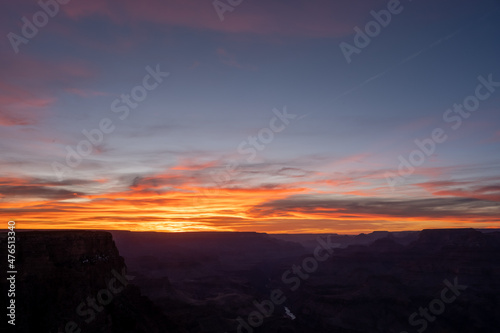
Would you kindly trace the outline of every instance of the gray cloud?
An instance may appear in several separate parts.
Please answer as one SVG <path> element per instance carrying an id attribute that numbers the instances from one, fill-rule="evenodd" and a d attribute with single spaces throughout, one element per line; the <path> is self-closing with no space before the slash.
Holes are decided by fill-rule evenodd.
<path id="1" fill-rule="evenodd" d="M 406 218 L 411 217 L 439 218 L 448 217 L 494 217 L 500 219 L 500 202 L 481 200 L 470 198 L 432 198 L 428 199 L 406 200 L 363 198 L 331 199 L 323 199 L 306 195 L 299 195 L 286 199 L 271 201 L 253 208 L 248 212 L 255 216 L 280 216 L 295 212 L 299 212 L 312 214 L 331 213 L 334 211 L 345 216 L 353 216 L 374 215 Z"/>

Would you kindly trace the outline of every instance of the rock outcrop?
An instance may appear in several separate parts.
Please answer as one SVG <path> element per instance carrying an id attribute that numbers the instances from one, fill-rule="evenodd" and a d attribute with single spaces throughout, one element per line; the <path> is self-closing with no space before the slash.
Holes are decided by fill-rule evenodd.
<path id="1" fill-rule="evenodd" d="M 15 332 L 100 332 L 104 333 L 119 332 L 177 332 L 176 327 L 145 297 L 140 294 L 138 287 L 134 286 L 132 277 L 127 275 L 124 260 L 119 254 L 110 233 L 106 232 L 78 231 L 32 231 L 16 233 L 16 267 L 17 271 L 16 282 L 16 319 Z M 7 249 L 6 234 L 0 235 L 0 248 Z M 1 260 L 0 268 L 3 272 L 7 271 L 6 260 Z M 2 294 L 6 289 L 5 279 L 2 279 Z"/>

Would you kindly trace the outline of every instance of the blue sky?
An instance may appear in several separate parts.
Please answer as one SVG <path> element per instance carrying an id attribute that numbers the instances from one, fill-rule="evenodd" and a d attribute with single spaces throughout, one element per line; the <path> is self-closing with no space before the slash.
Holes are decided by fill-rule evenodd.
<path id="1" fill-rule="evenodd" d="M 235 230 L 275 232 L 356 232 L 376 230 L 412 230 L 428 227 L 498 227 L 500 192 L 500 115 L 499 27 L 500 1 L 359 1 L 355 6 L 349 1 L 245 1 L 224 13 L 222 22 L 211 1 L 98 1 L 61 3 L 45 1 L 58 11 L 31 37 L 23 36 L 23 16 L 30 22 L 43 9 L 34 0 L 6 4 L 2 24 L 0 100 L 1 156 L 0 204 L 7 218 L 22 221 L 27 228 L 89 228 L 176 231 L 209 230 Z M 340 43 L 356 46 L 356 26 L 365 31 L 366 24 L 374 20 L 372 12 L 383 13 L 393 6 L 399 8 L 386 26 L 372 36 L 370 43 L 347 61 Z M 447 110 L 476 94 L 479 85 L 484 98 L 455 131 L 443 117 Z M 156 84 L 123 121 L 112 108 L 113 101 L 144 89 L 144 81 Z M 428 140 L 437 127 L 447 136 L 429 156 L 420 154 L 414 140 Z M 103 134 L 99 144 L 83 143 L 89 140 L 81 131 L 99 129 L 104 118 L 114 130 Z M 407 175 L 398 171 L 402 158 L 410 161 L 413 152 L 425 159 Z M 67 151 L 78 151 L 78 145 L 93 151 L 70 166 Z M 170 73 L 156 83 L 147 69 Z M 271 121 L 282 130 L 269 132 Z M 286 111 L 290 118 L 272 120 Z M 399 176 L 394 184 L 387 175 Z M 252 149 L 251 137 L 259 141 Z M 254 149 L 255 155 L 240 151 Z M 484 79 L 493 83 L 484 88 Z"/>

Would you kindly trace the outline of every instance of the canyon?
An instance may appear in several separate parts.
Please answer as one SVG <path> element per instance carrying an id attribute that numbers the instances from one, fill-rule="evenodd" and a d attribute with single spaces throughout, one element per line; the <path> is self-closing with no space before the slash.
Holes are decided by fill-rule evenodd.
<path id="1" fill-rule="evenodd" d="M 500 234 L 498 230 L 449 229 L 414 232 L 379 232 L 357 235 L 277 235 L 249 232 L 164 233 L 117 231 L 18 231 L 18 267 L 16 298 L 17 310 L 16 332 L 204 332 L 423 332 L 496 332 L 500 324 Z M 315 248 L 327 239 L 332 249 L 324 248 L 314 257 Z M 0 246 L 6 249 L 6 234 L 0 234 Z M 300 279 L 300 283 L 286 283 L 285 274 L 289 281 L 292 276 Z M 5 279 L 1 285 L 5 291 L 8 285 Z M 0 268 L 6 272 L 3 261 Z"/>

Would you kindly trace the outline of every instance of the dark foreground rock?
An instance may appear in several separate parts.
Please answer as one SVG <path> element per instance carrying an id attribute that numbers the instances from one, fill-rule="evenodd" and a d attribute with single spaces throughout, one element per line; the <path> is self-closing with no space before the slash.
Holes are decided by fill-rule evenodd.
<path id="1" fill-rule="evenodd" d="M 140 294 L 138 287 L 133 284 L 133 276 L 127 276 L 124 260 L 120 256 L 110 233 L 86 231 L 33 231 L 33 232 L 16 232 L 16 267 L 17 271 L 15 296 L 16 312 L 15 329 L 6 323 L 5 314 L 2 323 L 5 332 L 100 332 L 104 333 L 119 332 L 178 332 L 179 328 L 172 324 L 150 300 Z M 4 254 L 7 248 L 6 233 L 1 233 L 0 238 L 0 247 Z M 2 279 L 2 294 L 6 296 L 8 287 L 6 279 Z M 0 267 L 3 273 L 7 271 L 7 260 L 0 260 Z"/>

